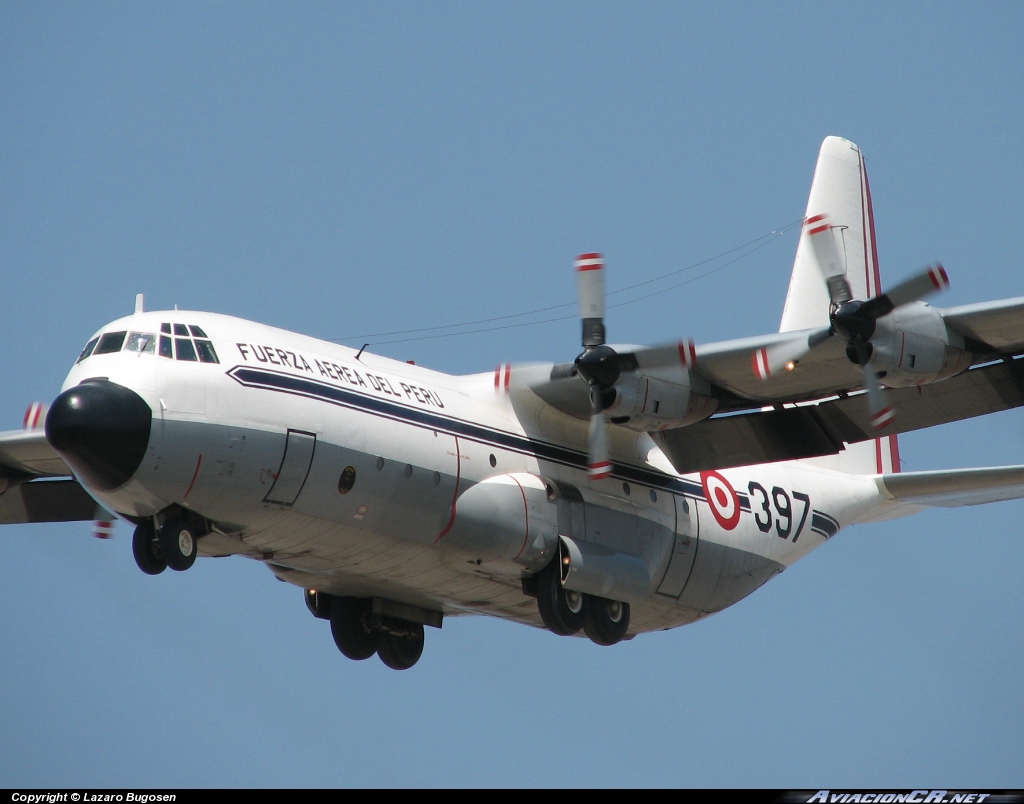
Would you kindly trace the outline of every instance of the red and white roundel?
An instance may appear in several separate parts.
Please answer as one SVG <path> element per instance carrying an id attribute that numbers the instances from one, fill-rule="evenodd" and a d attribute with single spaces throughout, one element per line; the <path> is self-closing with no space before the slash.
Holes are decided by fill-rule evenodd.
<path id="1" fill-rule="evenodd" d="M 700 474 L 702 484 L 705 495 L 712 513 L 721 527 L 726 530 L 732 530 L 738 525 L 740 514 L 740 506 L 738 497 L 735 491 L 726 479 L 719 473 L 712 471 L 707 471 Z"/>

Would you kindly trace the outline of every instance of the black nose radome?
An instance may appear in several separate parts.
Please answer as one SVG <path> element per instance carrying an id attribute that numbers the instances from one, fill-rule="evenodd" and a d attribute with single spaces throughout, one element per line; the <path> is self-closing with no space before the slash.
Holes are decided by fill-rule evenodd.
<path id="1" fill-rule="evenodd" d="M 132 390 L 108 381 L 87 381 L 60 394 L 52 404 L 46 418 L 45 431 L 48 442 L 67 462 L 81 481 L 91 488 L 100 491 L 110 491 L 126 484 L 140 467 L 147 448 L 151 429 L 152 412 L 148 404 Z"/>

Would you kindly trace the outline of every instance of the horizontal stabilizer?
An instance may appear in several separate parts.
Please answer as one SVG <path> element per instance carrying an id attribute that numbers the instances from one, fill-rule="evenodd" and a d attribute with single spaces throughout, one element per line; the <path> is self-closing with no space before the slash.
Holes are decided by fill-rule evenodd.
<path id="1" fill-rule="evenodd" d="M 919 506 L 936 507 L 962 507 L 1015 499 L 1024 497 L 1024 466 L 1013 466 L 916 472 L 878 475 L 877 480 L 881 492 L 896 501 Z"/>

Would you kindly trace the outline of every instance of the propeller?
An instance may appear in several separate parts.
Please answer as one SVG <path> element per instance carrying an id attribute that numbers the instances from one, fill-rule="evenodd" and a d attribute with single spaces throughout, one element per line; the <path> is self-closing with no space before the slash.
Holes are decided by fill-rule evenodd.
<path id="1" fill-rule="evenodd" d="M 813 254 L 828 290 L 830 301 L 829 326 L 759 349 L 752 357 L 754 373 L 763 380 L 784 369 L 792 369 L 798 361 L 816 346 L 834 336 L 845 339 L 847 357 L 861 368 L 863 385 L 866 390 L 871 423 L 875 429 L 885 428 L 895 418 L 895 409 L 887 403 L 879 376 L 870 364 L 873 351 L 871 340 L 879 319 L 905 305 L 922 299 L 932 293 L 949 288 L 949 279 L 943 266 L 937 263 L 898 284 L 888 291 L 865 301 L 854 299 L 848 280 L 845 261 L 836 241 L 836 230 L 842 228 L 827 224 L 827 214 L 809 217 L 804 225 L 812 227 L 807 232 Z"/>
<path id="2" fill-rule="evenodd" d="M 574 361 L 576 370 L 587 382 L 590 388 L 591 416 L 588 437 L 588 474 L 593 480 L 610 476 L 611 463 L 609 458 L 606 417 L 604 412 L 615 400 L 614 386 L 621 373 L 638 367 L 635 355 L 618 353 L 605 342 L 606 336 L 604 323 L 605 299 L 604 258 L 601 253 L 586 253 L 576 258 L 575 267 L 577 272 L 582 332 L 582 345 L 584 350 Z"/>

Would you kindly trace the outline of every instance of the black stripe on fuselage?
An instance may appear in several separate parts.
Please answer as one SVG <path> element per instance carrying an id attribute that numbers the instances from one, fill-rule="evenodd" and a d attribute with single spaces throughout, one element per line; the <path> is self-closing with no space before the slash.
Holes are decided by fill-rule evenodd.
<path id="1" fill-rule="evenodd" d="M 828 539 L 835 535 L 840 529 L 840 525 L 834 518 L 823 512 L 814 509 L 812 516 L 811 527 L 813 531 Z"/>
<path id="2" fill-rule="evenodd" d="M 315 380 L 272 370 L 241 366 L 236 366 L 225 373 L 241 385 L 306 397 L 428 429 L 435 430 L 584 471 L 587 467 L 587 455 L 582 452 L 533 438 L 425 410 L 414 408 Z M 702 484 L 634 466 L 615 463 L 613 475 L 621 479 L 701 499 L 705 499 Z M 737 491 L 742 510 L 750 510 L 748 496 Z"/>

